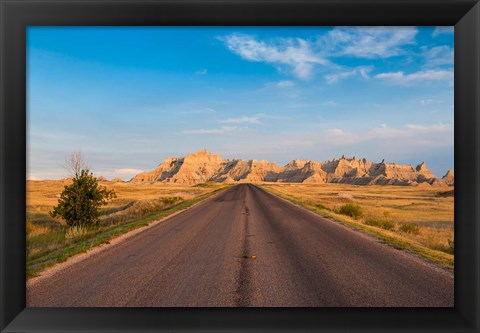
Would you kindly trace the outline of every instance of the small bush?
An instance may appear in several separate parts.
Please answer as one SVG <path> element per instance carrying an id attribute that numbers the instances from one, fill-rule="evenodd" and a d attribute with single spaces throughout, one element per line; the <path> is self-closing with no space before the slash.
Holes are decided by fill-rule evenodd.
<path id="1" fill-rule="evenodd" d="M 454 197 L 454 190 L 450 190 L 450 191 L 437 192 L 437 196 L 442 197 Z"/>
<path id="2" fill-rule="evenodd" d="M 338 213 L 352 217 L 356 219 L 360 218 L 363 214 L 361 207 L 359 205 L 351 203 L 347 203 L 343 205 L 342 205 L 338 211 Z"/>
<path id="3" fill-rule="evenodd" d="M 98 181 L 87 168 L 76 171 L 72 184 L 65 186 L 57 205 L 53 209 L 49 214 L 54 218 L 58 217 L 63 219 L 69 227 L 80 226 L 84 227 L 99 224 L 100 207 L 107 204 L 108 200 L 116 198 L 115 190 L 108 190 L 106 187 L 98 185 Z"/>
<path id="4" fill-rule="evenodd" d="M 161 199 L 161 201 L 165 206 L 171 205 L 183 200 L 183 198 L 181 197 L 175 196 L 177 197 L 166 197 Z"/>
<path id="5" fill-rule="evenodd" d="M 449 253 L 454 254 L 454 241 L 452 240 L 448 240 L 449 249 L 448 250 Z"/>
<path id="6" fill-rule="evenodd" d="M 88 232 L 87 228 L 82 226 L 72 226 L 74 227 L 69 227 L 65 235 L 65 239 L 73 239 L 85 236 Z"/>
<path id="7" fill-rule="evenodd" d="M 408 233 L 412 234 L 417 235 L 420 233 L 420 229 L 418 226 L 418 225 L 411 223 L 405 223 L 407 224 L 402 224 L 399 229 L 402 232 Z"/>
<path id="8" fill-rule="evenodd" d="M 389 219 L 385 218 L 386 219 L 378 218 L 369 218 L 364 221 L 364 224 L 381 228 L 387 230 L 394 230 L 396 225 L 395 222 Z"/>

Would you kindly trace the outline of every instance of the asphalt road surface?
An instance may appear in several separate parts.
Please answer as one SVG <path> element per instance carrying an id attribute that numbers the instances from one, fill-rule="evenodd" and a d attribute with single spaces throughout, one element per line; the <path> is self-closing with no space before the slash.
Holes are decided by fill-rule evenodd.
<path id="1" fill-rule="evenodd" d="M 454 294 L 454 275 L 407 253 L 382 244 L 370 237 L 328 220 L 273 195 L 253 185 L 245 184 L 235 186 L 157 225 L 85 259 L 27 288 L 27 306 L 88 307 L 92 306 L 213 307 L 266 307 L 289 306 L 310 307 L 395 306 L 446 307 L 453 306 Z"/>

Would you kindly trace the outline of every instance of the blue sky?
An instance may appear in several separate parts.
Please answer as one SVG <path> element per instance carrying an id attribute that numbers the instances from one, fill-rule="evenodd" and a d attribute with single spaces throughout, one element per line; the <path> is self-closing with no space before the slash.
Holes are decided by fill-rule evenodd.
<path id="1" fill-rule="evenodd" d="M 293 159 L 325 160 L 343 155 L 364 157 L 370 160 L 404 163 L 415 165 L 423 161 L 439 177 L 453 166 L 454 119 L 453 74 L 453 28 L 447 27 L 28 27 L 27 32 L 27 55 L 28 179 L 54 179 L 68 176 L 62 165 L 66 156 L 73 151 L 81 150 L 94 174 L 129 179 L 140 170 L 151 170 L 168 156 L 181 156 L 205 148 L 226 158 L 265 159 L 283 165 Z"/>

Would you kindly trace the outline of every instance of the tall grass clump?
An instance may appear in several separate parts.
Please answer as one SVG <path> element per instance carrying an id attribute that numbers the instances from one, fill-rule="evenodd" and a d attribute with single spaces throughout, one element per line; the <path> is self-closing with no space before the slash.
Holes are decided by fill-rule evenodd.
<path id="1" fill-rule="evenodd" d="M 69 240 L 79 238 L 84 236 L 87 235 L 88 231 L 88 230 L 86 227 L 82 226 L 73 226 L 68 228 L 66 233 L 65 235 L 65 239 Z"/>
<path id="2" fill-rule="evenodd" d="M 413 223 L 405 223 L 400 226 L 399 231 L 406 233 L 417 235 L 420 234 L 420 230 L 419 226 Z"/>
<path id="3" fill-rule="evenodd" d="M 394 230 L 396 226 L 396 224 L 393 220 L 389 218 L 389 213 L 387 212 L 383 213 L 384 217 L 382 218 L 375 217 L 367 218 L 364 222 L 364 224 L 368 225 L 373 226 L 387 230 Z"/>
<path id="4" fill-rule="evenodd" d="M 379 218 L 369 218 L 364 221 L 364 224 L 381 228 L 387 230 L 394 230 L 395 228 L 395 222 L 391 220 Z"/>
<path id="5" fill-rule="evenodd" d="M 363 216 L 363 213 L 362 209 L 359 205 L 351 203 L 347 203 L 343 205 L 338 209 L 338 213 L 352 217 L 355 219 L 358 219 Z"/>
<path id="6" fill-rule="evenodd" d="M 318 209 L 328 210 L 328 208 L 324 205 L 320 203 L 317 203 L 313 205 Z"/>

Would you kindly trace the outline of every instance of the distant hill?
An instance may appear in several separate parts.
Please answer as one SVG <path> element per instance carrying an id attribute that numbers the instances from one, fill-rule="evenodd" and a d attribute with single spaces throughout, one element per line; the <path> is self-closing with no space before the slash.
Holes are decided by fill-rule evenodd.
<path id="1" fill-rule="evenodd" d="M 350 158 L 343 156 L 329 161 L 321 162 L 309 160 L 294 160 L 282 167 L 273 162 L 252 160 L 230 159 L 222 159 L 220 155 L 209 153 L 205 149 L 181 158 L 170 157 L 165 160 L 153 170 L 149 172 L 143 172 L 132 178 L 129 182 L 138 183 L 150 183 L 159 182 L 192 185 L 209 181 L 230 183 L 239 182 L 275 182 L 298 183 L 340 183 L 358 185 L 396 185 L 407 186 L 424 185 L 439 186 L 454 186 L 454 171 L 450 169 L 443 178 L 439 179 L 427 168 L 424 162 L 415 167 L 408 165 L 402 165 L 395 163 L 387 163 L 383 160 L 379 163 L 371 162 L 364 159 Z"/>

